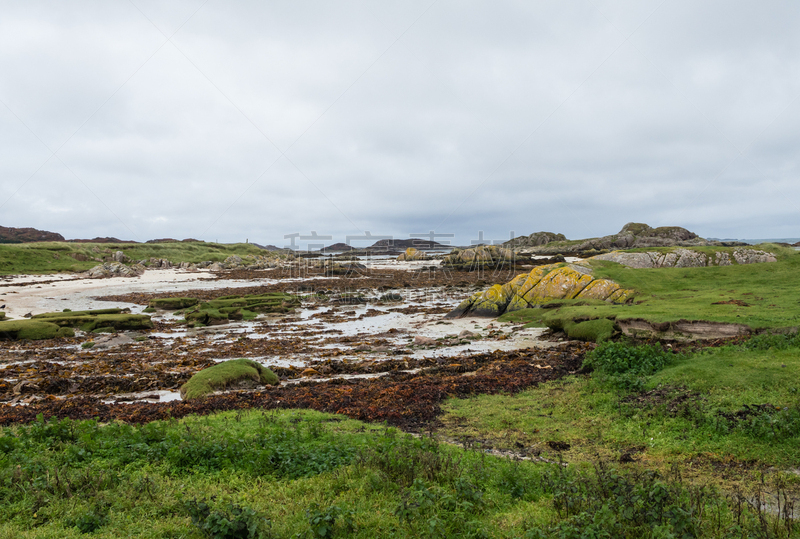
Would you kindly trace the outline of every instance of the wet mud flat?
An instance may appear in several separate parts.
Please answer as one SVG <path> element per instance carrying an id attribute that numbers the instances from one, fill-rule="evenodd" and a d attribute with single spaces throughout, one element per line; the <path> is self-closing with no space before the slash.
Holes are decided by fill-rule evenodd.
<path id="1" fill-rule="evenodd" d="M 485 286 L 485 281 L 508 277 L 465 272 L 386 270 L 366 270 L 346 276 L 307 275 L 299 279 L 291 268 L 266 271 L 220 273 L 207 282 L 208 287 L 156 293 L 137 292 L 93 297 L 99 308 L 112 304 L 140 311 L 153 298 L 179 295 L 207 300 L 233 294 L 294 293 L 302 295 L 302 307 L 287 315 L 263 315 L 253 320 L 199 328 L 188 328 L 174 311 L 153 312 L 154 329 L 102 335 L 78 333 L 76 337 L 39 341 L 3 341 L 0 350 L 0 424 L 32 421 L 37 415 L 139 422 L 218 410 L 245 408 L 308 407 L 409 428 L 429 423 L 438 411 L 438 404 L 444 397 L 519 390 L 579 369 L 587 344 L 558 344 L 542 340 L 542 329 L 498 324 L 489 319 L 443 320 L 443 316 L 475 288 Z M 250 358 L 272 369 L 282 380 L 279 388 L 241 387 L 194 402 L 179 402 L 178 388 L 198 371 L 226 359 Z"/>

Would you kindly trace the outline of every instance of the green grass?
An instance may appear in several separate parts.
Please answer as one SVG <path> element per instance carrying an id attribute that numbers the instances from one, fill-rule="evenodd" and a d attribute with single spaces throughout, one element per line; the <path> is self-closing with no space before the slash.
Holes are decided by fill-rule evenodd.
<path id="1" fill-rule="evenodd" d="M 102 259 L 111 255 L 117 251 L 121 251 L 134 261 L 147 260 L 151 258 L 166 259 L 175 264 L 183 262 L 196 263 L 204 261 L 212 261 L 221 262 L 230 255 L 265 255 L 269 253 L 251 244 L 221 244 L 201 242 L 141 244 L 107 244 L 56 242 L 38 242 L 19 244 L 0 244 L 0 275 L 17 274 L 45 274 L 49 273 L 85 271 L 99 264 L 94 258 Z M 75 260 L 75 254 L 89 259 L 84 261 Z"/>
<path id="2" fill-rule="evenodd" d="M 279 383 L 278 377 L 270 370 L 255 361 L 243 358 L 223 362 L 200 371 L 190 378 L 180 389 L 181 395 L 184 400 L 189 400 L 203 396 L 218 390 L 222 390 L 232 386 L 244 380 L 248 380 L 257 384 L 274 385 Z"/>
<path id="3" fill-rule="evenodd" d="M 632 304 L 616 305 L 578 302 L 553 309 L 539 320 L 549 325 L 548 318 L 557 325 L 568 319 L 581 320 L 604 318 L 620 320 L 641 318 L 653 322 L 666 322 L 684 319 L 743 324 L 754 330 L 781 328 L 795 328 L 800 326 L 800 303 L 795 292 L 800 286 L 800 252 L 779 246 L 767 244 L 755 247 L 776 253 L 779 262 L 718 267 L 633 269 L 615 263 L 599 261 L 592 262 L 595 277 L 611 279 L 619 283 L 622 287 L 634 289 L 637 293 Z M 724 303 L 734 301 L 748 304 Z"/>
<path id="4" fill-rule="evenodd" d="M 699 489 L 675 479 L 604 464 L 598 468 L 512 461 L 399 433 L 393 429 L 311 411 L 258 411 L 250 410 L 153 423 L 143 426 L 50 420 L 0 430 L 0 538 L 96 537 L 101 538 L 315 537 L 390 538 L 440 537 L 445 538 L 638 537 L 718 537 L 738 521 L 745 528 L 743 536 L 754 536 L 763 526 L 752 510 L 739 509 L 711 489 Z M 767 514 L 764 523 L 779 531 L 770 537 L 787 537 Z M 225 531 L 238 527 L 241 534 Z"/>
<path id="5" fill-rule="evenodd" d="M 637 371 L 621 366 L 587 375 L 573 376 L 510 396 L 481 396 L 466 400 L 449 399 L 443 407 L 445 431 L 449 436 L 488 440 L 496 446 L 512 448 L 518 445 L 540 449 L 554 459 L 557 453 L 547 447 L 548 440 L 565 441 L 573 446 L 565 455 L 569 461 L 591 461 L 594 454 L 615 459 L 633 446 L 643 449 L 642 458 L 653 466 L 665 468 L 669 462 L 686 462 L 701 453 L 743 462 L 755 461 L 758 466 L 798 467 L 800 457 L 800 345 L 784 349 L 751 350 L 744 346 L 730 346 L 688 355 L 666 354 L 666 364 L 660 359 Z M 633 354 L 631 365 L 639 365 L 642 357 Z"/>

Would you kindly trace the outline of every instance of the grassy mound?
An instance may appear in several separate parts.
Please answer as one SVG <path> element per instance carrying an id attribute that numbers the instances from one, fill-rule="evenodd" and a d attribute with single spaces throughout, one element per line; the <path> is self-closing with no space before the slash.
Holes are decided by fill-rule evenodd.
<path id="1" fill-rule="evenodd" d="M 48 339 L 60 337 L 73 337 L 74 333 L 72 329 L 67 327 L 61 327 L 58 325 L 47 321 L 29 320 L 10 320 L 0 322 L 0 340 L 35 340 Z"/>
<path id="2" fill-rule="evenodd" d="M 255 361 L 243 358 L 224 362 L 202 370 L 196 374 L 180 388 L 181 399 L 188 400 L 196 398 L 249 381 L 260 384 L 278 385 L 278 378 L 273 372 Z"/>
<path id="3" fill-rule="evenodd" d="M 164 298 L 152 299 L 149 303 L 149 307 L 157 309 L 174 310 L 190 307 L 196 305 L 200 301 L 196 298 L 184 297 L 172 297 L 168 298 Z"/>
<path id="4" fill-rule="evenodd" d="M 117 251 L 121 251 L 132 260 L 167 259 L 174 265 L 184 262 L 199 263 L 203 261 L 222 262 L 231 255 L 237 255 L 243 257 L 264 255 L 268 253 L 252 244 L 222 244 L 201 242 L 147 243 L 146 244 L 112 243 L 107 244 L 59 242 L 37 242 L 21 244 L 0 244 L 0 275 L 13 274 L 38 274 L 85 271 L 108 259 Z"/>
<path id="5" fill-rule="evenodd" d="M 119 309 L 103 309 L 97 310 L 43 313 L 35 315 L 31 319 L 56 325 L 63 328 L 79 328 L 84 331 L 90 332 L 102 328 L 112 328 L 116 330 L 132 330 L 153 329 L 153 323 L 148 315 L 137 315 L 126 313 Z"/>

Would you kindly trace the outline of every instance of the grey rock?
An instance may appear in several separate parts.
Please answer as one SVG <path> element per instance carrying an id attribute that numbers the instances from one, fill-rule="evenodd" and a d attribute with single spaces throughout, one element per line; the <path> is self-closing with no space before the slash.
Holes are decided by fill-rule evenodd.
<path id="1" fill-rule="evenodd" d="M 434 346 L 438 343 L 435 339 L 428 337 L 418 335 L 414 339 L 413 344 L 417 346 Z"/>

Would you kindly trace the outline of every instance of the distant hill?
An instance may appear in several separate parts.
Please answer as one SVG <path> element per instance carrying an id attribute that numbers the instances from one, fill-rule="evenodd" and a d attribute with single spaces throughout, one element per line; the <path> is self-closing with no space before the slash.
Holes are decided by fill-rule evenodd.
<path id="1" fill-rule="evenodd" d="M 447 249 L 451 249 L 452 246 L 439 243 L 434 241 L 415 238 L 410 239 L 387 239 L 381 240 L 373 244 L 369 249 L 400 249 L 404 250 L 410 247 L 422 250 Z"/>
<path id="2" fill-rule="evenodd" d="M 23 243 L 49 241 L 65 241 L 64 237 L 57 233 L 39 230 L 34 228 L 24 228 L 4 227 L 0 226 L 0 243 Z"/>
<path id="3" fill-rule="evenodd" d="M 93 239 L 71 239 L 66 241 L 73 243 L 125 243 L 132 244 L 137 242 L 130 240 L 122 240 L 112 237 L 97 237 Z"/>
<path id="4" fill-rule="evenodd" d="M 320 251 L 325 252 L 344 252 L 354 250 L 355 248 L 345 243 L 336 243 L 327 247 L 325 247 Z"/>

